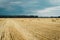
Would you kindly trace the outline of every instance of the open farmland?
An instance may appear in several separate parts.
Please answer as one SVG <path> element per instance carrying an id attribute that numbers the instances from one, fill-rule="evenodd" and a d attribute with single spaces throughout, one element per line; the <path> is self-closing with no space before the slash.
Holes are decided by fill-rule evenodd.
<path id="1" fill-rule="evenodd" d="M 60 18 L 0 18 L 0 40 L 60 40 Z"/>

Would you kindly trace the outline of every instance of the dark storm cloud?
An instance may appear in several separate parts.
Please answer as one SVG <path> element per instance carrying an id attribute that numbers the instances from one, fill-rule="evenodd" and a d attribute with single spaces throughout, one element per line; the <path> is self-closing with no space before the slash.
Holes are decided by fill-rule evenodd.
<path id="1" fill-rule="evenodd" d="M 51 0 L 0 0 L 0 15 L 19 15 L 24 14 L 22 15 L 27 14 L 25 15 L 30 14 L 28 15 L 33 14 L 31 15 L 36 14 L 35 11 L 41 10 L 45 10 L 47 8 L 53 7 L 60 6 L 60 1 L 58 0 L 53 0 L 55 1 Z M 40 15 L 41 15 L 41 13 L 37 13 Z M 47 15 L 47 13 L 45 14 L 46 15 Z M 57 11 L 57 10 L 56 9 L 56 11 Z M 60 10 L 59 9 L 59 11 L 60 11 Z M 51 15 L 51 12 L 50 13 Z M 53 13 L 52 12 L 52 14 L 53 14 Z M 56 16 L 56 13 L 55 14 Z M 43 15 L 44 15 L 44 14 L 43 14 Z"/>

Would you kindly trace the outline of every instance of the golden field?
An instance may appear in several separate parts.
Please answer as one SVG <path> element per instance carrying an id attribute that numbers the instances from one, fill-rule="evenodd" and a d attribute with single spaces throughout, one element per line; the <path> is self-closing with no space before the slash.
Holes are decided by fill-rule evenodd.
<path id="1" fill-rule="evenodd" d="M 60 40 L 60 18 L 0 18 L 0 40 Z"/>

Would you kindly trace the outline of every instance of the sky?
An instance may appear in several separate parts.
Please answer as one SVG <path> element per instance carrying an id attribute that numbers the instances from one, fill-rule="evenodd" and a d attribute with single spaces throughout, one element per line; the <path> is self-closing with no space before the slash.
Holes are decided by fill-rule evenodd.
<path id="1" fill-rule="evenodd" d="M 60 16 L 60 0 L 0 0 L 0 15 L 31 15 L 44 16 Z"/>

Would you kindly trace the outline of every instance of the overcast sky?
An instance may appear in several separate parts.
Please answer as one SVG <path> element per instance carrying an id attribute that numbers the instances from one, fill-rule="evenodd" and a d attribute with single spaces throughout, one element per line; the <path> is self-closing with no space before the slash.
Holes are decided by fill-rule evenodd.
<path id="1" fill-rule="evenodd" d="M 45 16 L 60 16 L 60 0 L 0 0 L 0 15 L 32 15 Z"/>

